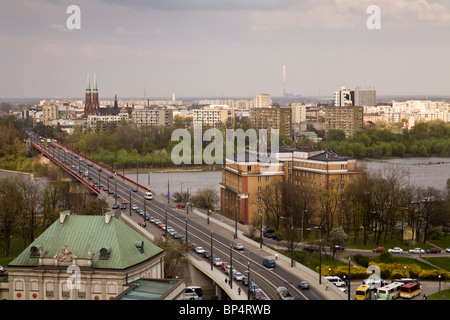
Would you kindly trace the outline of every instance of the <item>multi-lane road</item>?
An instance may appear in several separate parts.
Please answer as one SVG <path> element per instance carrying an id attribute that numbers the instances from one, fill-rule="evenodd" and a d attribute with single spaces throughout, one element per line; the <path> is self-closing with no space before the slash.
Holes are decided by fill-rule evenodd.
<path id="1" fill-rule="evenodd" d="M 115 202 L 116 193 L 120 197 L 117 201 L 120 207 L 123 198 L 127 200 L 127 208 L 124 212 L 138 217 L 145 221 L 136 213 L 130 209 L 132 205 L 136 205 L 147 212 L 150 216 L 160 219 L 164 224 L 167 216 L 168 225 L 172 227 L 181 235 L 187 235 L 187 240 L 199 245 L 207 250 L 211 250 L 211 237 L 213 245 L 212 251 L 224 261 L 230 262 L 230 256 L 233 267 L 246 276 L 249 270 L 251 281 L 259 285 L 264 296 L 271 300 L 277 299 L 277 288 L 281 286 L 287 287 L 295 298 L 306 300 L 317 300 L 325 298 L 313 289 L 307 290 L 298 289 L 298 285 L 302 279 L 302 275 L 297 271 L 293 272 L 278 265 L 274 268 L 267 268 L 262 265 L 263 257 L 270 255 L 261 250 L 246 247 L 242 250 L 234 250 L 231 245 L 241 241 L 233 238 L 233 232 L 212 225 L 207 223 L 205 219 L 201 219 L 186 210 L 179 210 L 174 206 L 155 199 L 146 201 L 143 194 L 148 191 L 145 187 L 139 186 L 121 175 L 59 144 L 49 145 L 41 144 L 38 136 L 32 136 L 31 141 L 51 156 L 61 166 L 73 174 L 83 178 L 84 183 L 99 190 L 101 195 L 110 197 Z M 111 193 L 93 185 L 94 181 L 109 188 Z M 121 212 L 119 208 L 115 213 L 119 216 Z M 242 285 L 234 281 L 232 285 Z M 242 287 L 242 290 L 247 290 L 247 287 Z M 151 223 L 147 222 L 147 228 Z"/>

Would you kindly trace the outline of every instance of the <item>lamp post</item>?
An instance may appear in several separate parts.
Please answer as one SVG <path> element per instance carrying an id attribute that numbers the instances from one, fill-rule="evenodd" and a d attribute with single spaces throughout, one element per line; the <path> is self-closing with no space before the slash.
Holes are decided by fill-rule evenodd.
<path id="1" fill-rule="evenodd" d="M 230 279 L 229 281 L 230 285 L 230 289 L 232 289 L 232 245 L 230 242 L 230 271 L 229 269 L 230 274 L 228 275 L 230 275 Z"/>
<path id="2" fill-rule="evenodd" d="M 213 233 L 211 229 L 210 242 L 211 242 L 210 245 L 210 249 L 211 253 L 210 262 L 211 271 L 213 271 Z"/>
<path id="3" fill-rule="evenodd" d="M 294 252 L 293 243 L 293 238 L 294 234 L 293 229 L 294 228 L 293 223 L 293 218 L 291 217 L 280 217 L 283 219 L 290 220 L 291 222 L 291 267 L 293 267 L 293 250 Z"/>

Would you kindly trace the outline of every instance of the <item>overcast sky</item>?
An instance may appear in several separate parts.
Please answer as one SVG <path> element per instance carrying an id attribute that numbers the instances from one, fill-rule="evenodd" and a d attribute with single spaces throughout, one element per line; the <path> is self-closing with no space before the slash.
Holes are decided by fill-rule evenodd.
<path id="1" fill-rule="evenodd" d="M 450 1 L 446 0 L 161 0 L 69 0 L 0 0 L 0 98 L 83 97 L 88 73 L 97 75 L 100 100 L 114 96 L 143 98 L 146 91 L 147 98 L 171 98 L 173 92 L 179 97 L 251 97 L 261 93 L 268 93 L 275 97 L 282 95 L 282 65 L 286 64 L 286 91 L 305 96 L 329 96 L 339 87 L 375 87 L 378 95 L 450 95 Z M 371 14 L 366 12 L 367 8 L 375 3 L 381 10 L 381 30 L 369 30 L 365 24 Z M 79 5 L 81 12 L 81 30 L 69 30 L 66 23 L 70 16 L 66 11 L 71 4 Z"/>

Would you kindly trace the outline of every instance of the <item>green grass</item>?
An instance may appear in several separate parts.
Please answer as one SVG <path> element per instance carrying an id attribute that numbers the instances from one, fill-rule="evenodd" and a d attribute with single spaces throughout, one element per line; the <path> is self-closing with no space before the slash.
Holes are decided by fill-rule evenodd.
<path id="1" fill-rule="evenodd" d="M 428 261 L 434 265 L 443 269 L 449 272 L 450 272 L 450 259 L 447 257 L 435 257 L 429 258 L 423 257 L 424 259 Z"/>
<path id="2" fill-rule="evenodd" d="M 427 300 L 450 300 L 450 289 L 445 289 L 447 290 L 442 290 L 439 292 L 437 292 L 428 296 L 427 295 Z"/>

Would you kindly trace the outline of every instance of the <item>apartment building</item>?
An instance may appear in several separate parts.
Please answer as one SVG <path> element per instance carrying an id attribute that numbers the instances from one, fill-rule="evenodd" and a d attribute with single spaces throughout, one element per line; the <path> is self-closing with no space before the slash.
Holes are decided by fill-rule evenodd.
<path id="1" fill-rule="evenodd" d="M 330 130 L 341 130 L 345 132 L 346 137 L 351 137 L 355 132 L 363 127 L 363 107 L 345 106 L 347 107 L 325 107 L 325 131 L 327 135 Z"/>
<path id="2" fill-rule="evenodd" d="M 194 123 L 202 123 L 202 125 L 217 127 L 221 123 L 226 123 L 229 121 L 234 121 L 234 110 L 229 108 L 228 106 L 215 106 L 213 105 L 203 109 L 196 109 L 192 110 L 193 120 Z"/>
<path id="3" fill-rule="evenodd" d="M 334 105 L 335 107 L 339 107 L 352 106 L 354 101 L 354 91 L 344 87 L 340 87 L 342 88 L 336 90 L 334 93 Z"/>
<path id="4" fill-rule="evenodd" d="M 54 105 L 43 105 L 42 108 L 41 122 L 42 122 L 46 125 L 51 125 L 51 122 L 59 118 L 59 110 L 58 106 Z"/>
<path id="5" fill-rule="evenodd" d="M 156 109 L 149 109 L 145 108 L 139 109 L 135 108 L 132 112 L 131 115 L 134 122 L 137 126 L 173 126 L 173 109 L 164 109 L 160 108 Z"/>
<path id="6" fill-rule="evenodd" d="M 250 122 L 258 129 L 267 129 L 269 134 L 270 134 L 271 129 L 279 129 L 279 134 L 283 134 L 287 137 L 291 137 L 292 119 L 292 111 L 291 107 L 272 106 L 274 107 L 258 108 L 254 108 L 250 109 Z"/>
<path id="7" fill-rule="evenodd" d="M 272 106 L 273 103 L 271 98 L 270 94 L 258 94 L 254 99 L 254 103 L 253 107 L 256 108 L 266 108 Z"/>
<path id="8" fill-rule="evenodd" d="M 354 100 L 353 105 L 356 106 L 376 106 L 376 89 L 372 88 L 355 88 L 354 93 Z"/>
<path id="9" fill-rule="evenodd" d="M 300 123 L 306 121 L 306 105 L 302 103 L 293 103 L 291 104 L 292 114 L 292 123 Z"/>
<path id="10" fill-rule="evenodd" d="M 320 149 L 316 150 L 289 148 L 285 148 L 273 155 L 278 161 L 269 163 L 256 154 L 251 160 L 251 151 L 246 152 L 245 161 L 239 161 L 236 156 L 232 159 L 227 158 L 222 169 L 221 195 L 221 210 L 224 214 L 245 224 L 251 223 L 257 225 L 262 214 L 265 210 L 263 200 L 263 194 L 269 187 L 271 183 L 278 181 L 287 181 L 300 193 L 301 199 L 305 200 L 309 208 L 317 208 L 318 201 L 318 195 L 321 191 L 333 189 L 337 192 L 343 192 L 348 184 L 366 175 L 366 171 L 358 169 L 356 159 L 339 155 L 333 152 Z M 319 218 L 317 213 L 315 219 L 316 224 Z"/>

